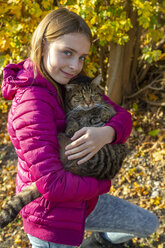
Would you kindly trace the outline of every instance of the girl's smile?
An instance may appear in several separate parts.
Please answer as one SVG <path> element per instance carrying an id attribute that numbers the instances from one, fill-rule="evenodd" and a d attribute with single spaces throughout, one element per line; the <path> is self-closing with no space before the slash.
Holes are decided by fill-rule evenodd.
<path id="1" fill-rule="evenodd" d="M 44 46 L 44 61 L 43 59 L 45 68 L 52 78 L 57 82 L 61 84 L 67 84 L 70 80 L 70 79 L 74 77 L 81 72 L 85 59 L 88 54 L 90 47 L 90 42 L 86 35 L 81 33 L 69 33 L 71 34 L 66 34 L 51 42 L 49 42 L 45 41 Z"/>
<path id="2" fill-rule="evenodd" d="M 61 69 L 60 71 L 64 74 L 65 77 L 71 78 L 75 75 L 71 74 L 68 74 L 70 73 L 65 72 Z"/>

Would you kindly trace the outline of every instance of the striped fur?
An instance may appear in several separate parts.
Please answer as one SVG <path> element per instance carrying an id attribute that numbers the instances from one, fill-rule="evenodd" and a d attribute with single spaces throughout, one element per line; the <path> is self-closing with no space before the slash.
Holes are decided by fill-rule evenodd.
<path id="1" fill-rule="evenodd" d="M 36 186 L 34 182 L 33 184 L 32 184 L 13 197 L 12 198 L 11 200 L 7 202 L 5 206 L 2 210 L 0 214 L 0 228 L 3 228 L 8 224 L 14 220 L 22 208 L 29 203 L 37 198 L 39 198 L 41 195 Z"/>
<path id="2" fill-rule="evenodd" d="M 102 126 L 113 116 L 116 114 L 115 110 L 108 104 L 103 100 L 103 90 L 98 86 L 100 82 L 99 77 L 93 80 L 87 77 L 83 76 L 72 81 L 70 84 L 66 85 L 65 102 L 67 117 L 67 127 L 65 133 L 59 134 L 58 138 L 60 146 L 60 154 L 63 166 L 67 170 L 71 171 L 72 173 L 77 174 L 81 176 L 88 176 L 95 177 L 99 179 L 113 179 L 120 169 L 127 152 L 126 145 L 122 144 L 110 145 L 106 145 L 93 157 L 88 161 L 82 165 L 77 166 L 77 160 L 72 160 L 68 161 L 64 153 L 65 151 L 65 146 L 71 142 L 70 139 L 76 131 L 85 126 L 93 126 L 97 127 Z M 15 219 L 20 210 L 26 205 L 37 198 L 39 198 L 41 195 L 37 189 L 35 183 L 33 183 L 15 196 L 8 202 L 3 209 L 0 214 L 0 228 L 2 228 Z"/>
<path id="3" fill-rule="evenodd" d="M 64 150 L 66 145 L 70 143 L 70 139 L 74 134 L 77 131 L 83 127 L 101 127 L 116 114 L 116 113 L 113 107 L 105 102 L 103 98 L 104 91 L 98 86 L 99 82 L 86 77 L 83 77 L 73 81 L 66 87 L 67 89 L 66 100 L 65 104 L 69 106 L 67 116 L 67 127 L 65 133 L 58 136 L 61 149 L 61 159 L 63 163 L 63 167 L 67 170 L 75 174 L 82 176 L 87 176 L 94 177 L 100 179 L 110 179 L 114 178 L 119 171 L 122 165 L 122 163 L 127 154 L 127 148 L 126 144 L 119 144 L 111 145 L 107 144 L 99 151 L 89 160 L 81 165 L 77 165 L 77 160 L 68 160 L 64 155 Z"/>

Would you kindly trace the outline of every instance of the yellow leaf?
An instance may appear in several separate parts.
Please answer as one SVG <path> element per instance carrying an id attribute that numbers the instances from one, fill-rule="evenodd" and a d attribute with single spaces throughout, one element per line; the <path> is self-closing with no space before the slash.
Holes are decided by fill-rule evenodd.
<path id="1" fill-rule="evenodd" d="M 158 248 L 164 248 L 164 244 L 160 244 L 159 243 Z"/>
<path id="2" fill-rule="evenodd" d="M 14 165 L 11 165 L 9 169 L 10 171 L 14 169 L 15 168 Z"/>
<path id="3" fill-rule="evenodd" d="M 21 236 L 19 235 L 17 235 L 14 241 L 16 244 L 21 244 L 22 243 Z"/>
<path id="4" fill-rule="evenodd" d="M 42 6 L 46 9 L 50 8 L 51 6 L 51 1 L 43 0 L 42 2 Z"/>
<path id="5" fill-rule="evenodd" d="M 133 125 L 134 127 L 137 126 L 138 122 L 137 124 L 137 121 L 133 121 Z"/>
<path id="6" fill-rule="evenodd" d="M 152 204 L 157 206 L 161 204 L 162 197 L 156 196 L 158 197 L 152 198 L 150 200 L 151 204 Z"/>
<path id="7" fill-rule="evenodd" d="M 155 101 L 159 98 L 154 94 L 149 94 L 149 100 L 151 101 Z"/>
<path id="8" fill-rule="evenodd" d="M 92 21 L 90 21 L 92 25 L 95 24 L 96 24 L 97 20 L 97 16 L 95 16 L 90 20 Z"/>
<path id="9" fill-rule="evenodd" d="M 155 161 L 163 161 L 164 157 L 164 152 L 162 151 L 156 151 L 152 154 L 152 158 L 153 157 Z"/>
<path id="10" fill-rule="evenodd" d="M 9 12 L 7 11 L 11 8 L 8 6 L 8 3 L 2 2 L 1 1 L 0 15 L 2 15 L 3 13 L 3 15 L 7 12 Z"/>
<path id="11" fill-rule="evenodd" d="M 160 60 L 165 60 L 165 53 L 164 53 L 160 56 Z"/>
<path id="12" fill-rule="evenodd" d="M 149 191 L 148 190 L 144 190 L 143 193 L 143 195 L 148 195 L 149 193 Z"/>
<path id="13" fill-rule="evenodd" d="M 5 138 L 8 142 L 10 140 L 10 136 L 7 134 L 6 133 Z"/>
<path id="14" fill-rule="evenodd" d="M 104 61 L 104 63 L 108 63 L 108 57 L 106 57 Z"/>
<path id="15" fill-rule="evenodd" d="M 14 15 L 19 19 L 21 16 L 22 15 L 21 10 L 22 6 L 20 5 L 14 5 L 16 6 L 12 6 L 12 8 L 10 10 L 10 14 Z"/>
<path id="16" fill-rule="evenodd" d="M 115 192 L 115 189 L 113 185 L 112 185 L 110 189 L 111 192 Z"/>

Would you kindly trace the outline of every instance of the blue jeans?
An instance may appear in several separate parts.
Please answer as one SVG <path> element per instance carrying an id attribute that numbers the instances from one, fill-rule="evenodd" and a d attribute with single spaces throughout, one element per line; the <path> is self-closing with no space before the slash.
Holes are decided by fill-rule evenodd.
<path id="1" fill-rule="evenodd" d="M 134 237 L 146 237 L 150 235 L 155 232 L 159 225 L 158 219 L 155 215 L 150 212 L 131 203 L 119 198 L 112 196 L 108 194 L 105 194 L 100 196 L 94 211 L 90 214 L 86 220 L 86 224 L 85 229 L 89 231 L 96 232 L 103 232 L 107 234 L 116 243 L 121 243 L 126 241 Z M 62 245 L 44 241 L 34 237 L 30 235 L 28 235 L 33 248 L 76 248 L 73 246 Z"/>

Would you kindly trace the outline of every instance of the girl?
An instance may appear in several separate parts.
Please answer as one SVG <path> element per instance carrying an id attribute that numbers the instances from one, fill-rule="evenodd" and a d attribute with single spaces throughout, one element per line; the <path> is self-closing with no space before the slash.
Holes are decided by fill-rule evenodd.
<path id="1" fill-rule="evenodd" d="M 144 237 L 155 231 L 158 226 L 158 221 L 155 215 L 132 204 L 106 194 L 110 188 L 111 182 L 107 180 L 99 180 L 87 177 L 80 177 L 64 170 L 59 157 L 59 146 L 56 134 L 65 130 L 65 114 L 62 105 L 62 87 L 82 71 L 84 62 L 90 48 L 92 38 L 90 30 L 84 20 L 76 14 L 64 8 L 61 8 L 50 13 L 41 21 L 33 35 L 32 42 L 31 57 L 18 64 L 10 64 L 4 68 L 4 78 L 2 86 L 2 93 L 5 98 L 14 100 L 9 114 L 7 128 L 18 156 L 17 175 L 17 193 L 34 181 L 42 196 L 29 204 L 21 211 L 25 231 L 28 235 L 33 248 L 40 247 L 74 247 L 80 245 L 83 239 L 85 225 L 88 230 L 97 231 L 80 247 L 119 247 L 111 243 L 122 243 L 123 248 L 125 244 L 123 242 L 135 236 Z M 131 131 L 131 116 L 127 111 L 111 102 L 106 96 L 105 100 L 113 105 L 117 113 L 104 127 L 92 128 L 84 128 L 75 133 L 72 139 L 72 143 L 65 148 L 69 159 L 79 158 L 79 164 L 88 160 L 104 145 L 108 143 L 122 143 L 126 141 Z"/>

